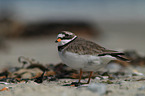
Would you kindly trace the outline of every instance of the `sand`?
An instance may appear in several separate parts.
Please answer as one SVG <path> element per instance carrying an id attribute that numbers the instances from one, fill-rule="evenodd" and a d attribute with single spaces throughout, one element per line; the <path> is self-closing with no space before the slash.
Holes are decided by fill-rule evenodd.
<path id="1" fill-rule="evenodd" d="M 61 86 L 66 83 L 70 83 L 76 80 L 64 79 L 66 80 L 50 81 L 45 81 L 41 84 L 38 84 L 32 81 L 30 81 L 27 83 L 10 84 L 4 85 L 6 84 L 0 84 L 0 89 L 5 88 L 3 87 L 8 87 L 8 90 L 2 91 L 0 92 L 0 96 L 101 96 L 145 96 L 145 80 L 140 81 L 136 81 L 138 80 L 145 77 L 144 75 L 142 75 L 144 76 L 133 76 L 121 78 L 115 79 L 117 80 L 112 80 L 113 83 L 111 84 L 102 83 L 102 80 L 94 79 L 92 80 L 91 84 L 96 84 L 94 85 L 97 87 L 93 88 L 90 84 L 88 85 L 78 87 L 70 86 Z M 5 41 L 8 46 L 9 46 L 8 50 L 4 51 L 0 51 L 0 68 L 1 70 L 8 67 L 19 67 L 23 65 L 19 64 L 17 60 L 19 56 L 23 56 L 33 58 L 45 65 L 45 64 L 49 64 L 51 63 L 56 64 L 61 61 L 57 53 L 57 44 L 54 43 L 55 39 L 55 37 L 50 37 L 49 39 L 47 38 L 19 39 L 7 40 Z M 104 40 L 104 39 L 99 41 L 100 45 L 105 45 L 105 47 L 113 49 L 119 49 L 123 50 L 128 49 L 135 49 L 143 54 L 144 54 L 145 50 L 144 42 L 145 40 L 144 35 L 145 37 L 144 33 L 140 34 L 134 33 L 137 34 L 132 36 L 129 35 L 130 34 L 132 34 L 131 31 L 125 31 L 129 33 L 127 33 L 123 34 L 119 32 L 115 34 L 115 31 L 110 30 L 105 27 L 107 29 L 102 29 L 107 30 L 105 36 L 107 36 L 107 31 L 110 32 L 112 31 L 113 34 L 108 33 L 108 38 Z M 145 72 L 144 68 L 137 68 L 138 71 L 144 73 L 142 74 L 145 74 Z M 129 42 L 134 42 L 134 44 L 128 45 Z M 105 90 L 103 95 L 102 89 L 103 90 Z M 135 37 L 135 36 L 139 39 L 134 39 Z M 129 40 L 129 36 L 132 38 L 130 39 Z M 93 40 L 97 43 L 98 41 Z M 124 37 L 123 39 L 121 38 Z M 99 84 L 104 84 L 102 85 Z"/>
<path id="2" fill-rule="evenodd" d="M 61 86 L 64 84 L 69 83 L 74 80 L 64 79 L 57 81 L 44 81 L 43 83 L 39 84 L 36 83 L 32 81 L 30 81 L 27 83 L 10 84 L 4 85 L 5 84 L 0 84 L 0 89 L 5 88 L 3 87 L 7 87 L 10 89 L 3 91 L 0 92 L 0 96 L 144 96 L 145 94 L 145 82 L 143 81 L 135 81 L 141 78 L 143 78 L 143 76 L 134 76 L 136 77 L 132 77 L 128 78 L 128 81 L 123 80 L 125 79 L 120 79 L 112 81 L 114 83 L 112 84 L 99 83 L 102 81 L 100 80 L 95 80 L 95 79 L 89 84 L 88 84 L 81 86 L 77 87 L 69 86 Z M 89 86 L 93 84 L 98 87 L 95 88 L 91 86 L 92 88 L 92 90 Z"/>

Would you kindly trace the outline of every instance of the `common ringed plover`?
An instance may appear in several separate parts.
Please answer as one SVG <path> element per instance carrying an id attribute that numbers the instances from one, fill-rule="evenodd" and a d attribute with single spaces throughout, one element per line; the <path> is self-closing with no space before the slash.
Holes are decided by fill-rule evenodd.
<path id="1" fill-rule="evenodd" d="M 64 63 L 70 67 L 74 69 L 80 70 L 80 76 L 78 84 L 79 82 L 80 84 L 81 78 L 83 71 L 89 71 L 90 73 L 89 78 L 87 83 L 89 83 L 92 75 L 93 71 L 97 71 L 99 69 L 104 67 L 112 60 L 120 59 L 121 60 L 125 61 L 129 60 L 125 58 L 120 55 L 124 55 L 124 53 L 112 50 L 109 50 L 95 43 L 84 39 L 77 36 L 73 33 L 68 31 L 63 31 L 59 33 L 58 33 L 56 42 L 58 43 L 58 51 L 59 55 L 63 62 Z"/>

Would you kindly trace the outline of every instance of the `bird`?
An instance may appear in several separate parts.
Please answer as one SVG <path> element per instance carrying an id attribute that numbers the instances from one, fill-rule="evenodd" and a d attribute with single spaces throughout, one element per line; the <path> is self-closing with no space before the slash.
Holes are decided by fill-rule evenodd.
<path id="1" fill-rule="evenodd" d="M 81 83 L 81 78 L 84 70 L 90 72 L 89 78 L 87 82 L 88 85 L 92 76 L 93 72 L 99 70 L 101 68 L 105 67 L 111 60 L 115 60 L 119 59 L 124 61 L 128 61 L 128 59 L 123 57 L 123 55 L 126 55 L 122 52 L 120 52 L 112 50 L 107 49 L 99 45 L 94 42 L 81 38 L 76 35 L 72 32 L 68 31 L 62 31 L 58 33 L 57 38 L 55 42 L 58 43 L 58 52 L 59 56 L 64 64 L 65 64 L 73 69 L 80 70 L 80 75 L 78 83 Z"/>

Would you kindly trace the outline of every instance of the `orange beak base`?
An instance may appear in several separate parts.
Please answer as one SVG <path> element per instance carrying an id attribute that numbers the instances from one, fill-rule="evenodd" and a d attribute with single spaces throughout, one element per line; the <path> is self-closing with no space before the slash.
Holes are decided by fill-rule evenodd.
<path id="1" fill-rule="evenodd" d="M 56 40 L 56 42 L 60 42 L 62 40 L 60 38 Z"/>

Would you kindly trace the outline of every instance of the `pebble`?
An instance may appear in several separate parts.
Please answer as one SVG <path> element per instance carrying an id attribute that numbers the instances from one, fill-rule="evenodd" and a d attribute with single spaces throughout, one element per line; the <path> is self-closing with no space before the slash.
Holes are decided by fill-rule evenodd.
<path id="1" fill-rule="evenodd" d="M 136 96 L 145 96 L 145 94 L 136 94 Z"/>
<path id="2" fill-rule="evenodd" d="M 90 83 L 87 88 L 89 90 L 93 92 L 95 92 L 101 95 L 105 94 L 107 90 L 106 85 L 107 84 L 95 83 Z"/>
<path id="3" fill-rule="evenodd" d="M 138 90 L 145 90 L 145 86 L 140 86 L 142 87 L 138 88 Z"/>
<path id="4" fill-rule="evenodd" d="M 107 66 L 108 71 L 111 72 L 120 72 L 118 71 L 122 69 L 122 66 L 116 63 L 109 63 Z"/>

